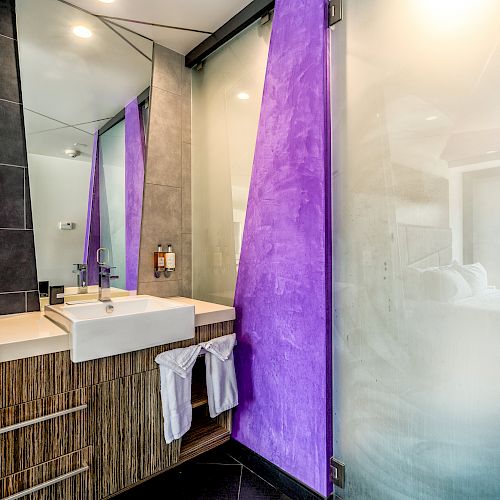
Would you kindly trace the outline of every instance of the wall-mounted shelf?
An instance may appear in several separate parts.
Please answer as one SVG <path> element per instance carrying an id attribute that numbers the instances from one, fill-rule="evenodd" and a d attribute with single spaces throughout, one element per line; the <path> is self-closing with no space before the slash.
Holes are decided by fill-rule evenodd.
<path id="1" fill-rule="evenodd" d="M 194 415 L 191 429 L 183 436 L 181 444 L 181 451 L 179 459 L 181 461 L 187 460 L 193 457 L 209 450 L 229 440 L 230 434 L 230 430 L 223 425 L 216 419 L 212 419 L 207 415 Z M 200 408 L 201 412 L 205 408 Z"/>
<path id="2" fill-rule="evenodd" d="M 206 394 L 206 391 L 195 394 L 193 390 L 192 399 L 192 405 L 193 409 L 195 409 L 201 406 L 207 405 L 208 403 L 208 398 Z"/>
<path id="3" fill-rule="evenodd" d="M 225 412 L 214 419 L 210 418 L 208 411 L 208 400 L 206 386 L 205 364 L 204 357 L 199 357 L 193 368 L 192 381 L 192 397 L 193 417 L 191 429 L 182 437 L 179 461 L 184 461 L 209 450 L 229 440 L 231 429 L 231 412 Z"/>
<path id="4" fill-rule="evenodd" d="M 196 362 L 193 368 L 192 385 L 192 405 L 193 409 L 197 408 L 204 405 L 208 404 L 208 400 L 206 387 L 205 372 L 205 368 L 204 357 L 200 357 Z"/>

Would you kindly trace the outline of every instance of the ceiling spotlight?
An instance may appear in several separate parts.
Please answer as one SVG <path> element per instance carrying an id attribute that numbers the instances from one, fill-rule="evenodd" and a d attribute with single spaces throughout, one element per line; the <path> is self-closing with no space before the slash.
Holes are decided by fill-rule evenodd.
<path id="1" fill-rule="evenodd" d="M 98 0 L 102 3 L 104 3 L 109 4 L 114 2 L 116 0 Z"/>
<path id="2" fill-rule="evenodd" d="M 92 31 L 89 29 L 83 26 L 75 26 L 72 31 L 75 36 L 82 38 L 90 38 L 92 35 Z"/>
<path id="3" fill-rule="evenodd" d="M 430 115 L 432 116 L 425 117 L 426 121 L 433 121 L 438 119 L 438 116 L 434 115 Z"/>
<path id="4" fill-rule="evenodd" d="M 485 154 L 494 154 L 498 152 L 498 150 L 490 150 L 485 152 L 487 153 Z"/>
<path id="5" fill-rule="evenodd" d="M 71 158 L 75 158 L 81 154 L 81 152 L 77 149 L 66 149 L 65 152 L 65 154 Z"/>
<path id="6" fill-rule="evenodd" d="M 247 93 L 245 92 L 241 92 L 237 94 L 237 98 L 241 100 L 248 100 L 250 97 L 251 96 Z"/>

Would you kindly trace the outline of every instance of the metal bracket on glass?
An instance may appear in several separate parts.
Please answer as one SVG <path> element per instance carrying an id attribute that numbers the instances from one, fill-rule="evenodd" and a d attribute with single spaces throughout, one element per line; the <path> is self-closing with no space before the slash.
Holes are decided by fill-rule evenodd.
<path id="1" fill-rule="evenodd" d="M 330 457 L 330 472 L 331 480 L 335 486 L 341 488 L 345 488 L 345 464 L 341 462 L 334 457 Z"/>
<path id="2" fill-rule="evenodd" d="M 343 16 L 343 11 L 342 0 L 330 0 L 328 8 L 328 12 L 329 24 L 330 27 L 342 20 Z"/>

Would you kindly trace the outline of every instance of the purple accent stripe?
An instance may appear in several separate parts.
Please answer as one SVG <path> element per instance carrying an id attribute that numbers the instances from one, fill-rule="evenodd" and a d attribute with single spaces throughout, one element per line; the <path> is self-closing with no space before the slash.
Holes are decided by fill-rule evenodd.
<path id="1" fill-rule="evenodd" d="M 125 216 L 126 266 L 126 290 L 137 290 L 139 254 L 144 180 L 145 150 L 145 144 L 143 124 L 137 99 L 133 99 L 125 108 L 125 143 L 126 147 L 125 166 Z"/>
<path id="2" fill-rule="evenodd" d="M 235 296 L 238 343 L 235 353 L 239 388 L 239 405 L 235 413 L 233 435 L 235 439 L 324 495 L 331 493 L 328 460 L 333 447 L 331 425 L 332 343 L 332 301 L 330 177 L 331 172 L 327 69 L 328 65 L 326 0 L 276 0 L 275 10 L 247 210 L 245 228 Z"/>
<path id="3" fill-rule="evenodd" d="M 333 208 L 332 191 L 333 185 L 332 138 L 332 128 L 331 119 L 332 115 L 331 102 L 331 64 L 330 44 L 331 30 L 327 26 L 324 41 L 324 48 L 326 61 L 324 67 L 324 78 L 326 89 L 325 144 L 325 230 L 325 269 L 326 317 L 326 346 L 327 356 L 326 370 L 327 374 L 326 385 L 326 431 L 327 441 L 325 462 L 330 464 L 330 458 L 335 456 L 334 449 L 333 396 L 333 330 L 334 326 L 333 319 L 334 295 L 333 256 Z M 328 472 L 327 489 L 325 495 L 332 493 L 333 489 L 330 479 L 330 469 Z M 325 11 L 328 19 L 328 4 Z"/>
<path id="4" fill-rule="evenodd" d="M 88 268 L 88 285 L 94 285 L 98 284 L 98 268 L 96 260 L 96 253 L 100 245 L 100 214 L 99 191 L 99 143 L 98 132 L 95 132 L 93 141 L 92 162 L 90 177 L 86 226 L 84 245 L 83 262 L 87 264 Z"/>

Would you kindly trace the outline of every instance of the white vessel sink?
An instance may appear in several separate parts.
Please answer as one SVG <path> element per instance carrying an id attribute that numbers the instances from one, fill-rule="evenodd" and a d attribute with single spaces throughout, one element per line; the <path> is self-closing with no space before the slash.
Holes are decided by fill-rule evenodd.
<path id="1" fill-rule="evenodd" d="M 77 304 L 50 305 L 45 307 L 45 315 L 70 334 L 71 358 L 73 362 L 80 362 L 124 353 L 193 338 L 195 334 L 195 317 L 194 306 L 167 299 L 143 295 L 114 298 L 109 302 L 92 302 Z"/>

